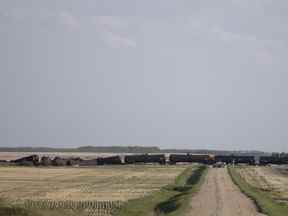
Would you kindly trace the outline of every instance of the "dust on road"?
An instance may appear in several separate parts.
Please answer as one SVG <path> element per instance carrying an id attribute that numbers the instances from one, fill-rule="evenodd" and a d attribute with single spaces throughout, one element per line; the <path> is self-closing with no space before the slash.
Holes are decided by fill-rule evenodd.
<path id="1" fill-rule="evenodd" d="M 206 177 L 206 179 L 199 192 L 192 198 L 190 210 L 188 216 L 265 216 L 258 212 L 253 202 L 242 193 L 241 193 L 239 189 L 232 181 L 230 177 L 226 168 L 210 168 Z"/>

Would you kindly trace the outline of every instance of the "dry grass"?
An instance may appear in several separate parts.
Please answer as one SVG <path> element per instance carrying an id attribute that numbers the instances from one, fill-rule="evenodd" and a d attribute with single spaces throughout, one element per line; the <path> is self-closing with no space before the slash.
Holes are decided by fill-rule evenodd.
<path id="1" fill-rule="evenodd" d="M 288 203 L 288 180 L 287 175 L 283 175 L 277 167 L 244 167 L 246 168 L 237 169 L 237 171 L 246 182 L 255 187 L 264 191 L 266 191 L 270 193 L 274 199 L 279 201 Z"/>
<path id="2" fill-rule="evenodd" d="M 131 199 L 140 197 L 159 189 L 161 187 L 172 182 L 185 168 L 185 166 L 176 166 L 141 165 L 137 166 L 107 166 L 91 168 L 51 168 L 17 167 L 0 167 L 0 197 L 10 201 L 21 200 L 47 200 L 47 199 L 59 201 L 71 200 L 74 201 L 80 200 L 85 201 L 108 200 L 112 201 L 116 200 L 125 201 Z"/>

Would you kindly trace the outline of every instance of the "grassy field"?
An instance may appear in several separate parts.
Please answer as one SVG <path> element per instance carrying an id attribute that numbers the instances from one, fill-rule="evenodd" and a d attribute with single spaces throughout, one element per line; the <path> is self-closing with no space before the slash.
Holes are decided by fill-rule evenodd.
<path id="1" fill-rule="evenodd" d="M 173 183 L 176 177 L 188 167 L 184 166 L 171 166 L 149 165 L 141 165 L 137 166 L 107 166 L 91 168 L 45 168 L 23 167 L 0 167 L 0 198 L 10 204 L 24 206 L 28 209 L 41 209 L 41 215 L 57 215 L 53 209 L 57 210 L 59 215 L 110 215 L 110 211 L 105 212 L 104 209 L 111 209 L 125 201 L 146 196 L 166 185 Z M 58 209 L 67 209 L 60 214 Z M 95 209 L 102 209 L 104 212 L 96 212 Z"/>
<path id="2" fill-rule="evenodd" d="M 190 200 L 193 194 L 198 191 L 202 183 L 205 176 L 207 170 L 205 166 L 192 166 L 188 168 L 177 177 L 174 182 L 159 190 L 150 195 L 138 199 L 132 200 L 126 203 L 115 215 L 120 216 L 162 216 L 166 215 L 169 216 L 173 216 L 184 215 L 189 206 Z"/>
<path id="3" fill-rule="evenodd" d="M 287 200 L 285 200 L 287 185 L 286 184 L 282 184 L 280 180 L 283 177 L 279 174 L 275 174 L 278 173 L 270 167 L 229 167 L 229 172 L 235 184 L 239 186 L 240 189 L 256 203 L 260 211 L 270 216 L 284 216 L 288 215 L 288 205 Z M 272 186 L 276 183 L 273 175 L 279 175 L 277 182 L 277 187 Z M 270 169 L 272 170 L 265 170 Z"/>
<path id="4" fill-rule="evenodd" d="M 288 206 L 288 175 L 285 168 L 277 166 L 273 167 L 265 166 L 267 167 L 247 167 L 240 169 L 238 169 L 238 172 L 241 176 L 247 182 L 253 186 L 263 191 L 266 191 L 270 193 L 273 198 L 274 199 L 287 204 Z"/>

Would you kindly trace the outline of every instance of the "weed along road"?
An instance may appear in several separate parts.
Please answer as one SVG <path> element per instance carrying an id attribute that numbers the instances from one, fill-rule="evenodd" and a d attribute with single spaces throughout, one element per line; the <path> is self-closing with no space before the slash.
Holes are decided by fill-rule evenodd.
<path id="1" fill-rule="evenodd" d="M 232 181 L 231 177 L 230 177 L 226 168 L 210 168 L 207 174 L 205 181 L 202 186 L 199 192 L 192 198 L 191 203 L 190 209 L 188 215 L 189 216 L 199 215 L 204 216 L 265 216 L 258 212 L 256 207 L 252 201 L 244 195 Z"/>

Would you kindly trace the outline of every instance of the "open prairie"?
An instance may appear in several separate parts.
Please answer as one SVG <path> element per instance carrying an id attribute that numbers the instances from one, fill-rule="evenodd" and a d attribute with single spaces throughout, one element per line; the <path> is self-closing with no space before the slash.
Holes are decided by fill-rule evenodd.
<path id="1" fill-rule="evenodd" d="M 13 201 L 18 199 L 41 200 L 45 199 L 58 200 L 117 200 L 124 201 L 143 196 L 163 186 L 172 182 L 185 168 L 185 166 L 159 166 L 155 165 L 149 166 L 140 165 L 138 166 L 107 166 L 91 168 L 40 168 L 18 167 L 0 167 L 0 197 Z"/>
<path id="2" fill-rule="evenodd" d="M 245 181 L 257 188 L 270 193 L 274 199 L 278 201 L 287 203 L 288 205 L 288 177 L 287 166 L 266 166 L 264 167 L 244 167 L 237 169 L 238 172 Z"/>
<path id="3" fill-rule="evenodd" d="M 120 165 L 116 166 L 99 166 L 91 168 L 82 168 L 64 167 L 60 168 L 12 167 L 0 167 L 0 199 L 6 203 L 19 205 L 34 211 L 40 211 L 39 215 L 70 216 L 110 216 L 112 212 L 121 206 L 123 202 L 136 198 L 140 198 L 153 192 L 168 184 L 173 183 L 176 177 L 185 170 L 188 166 L 171 166 L 149 165 L 125 166 Z"/>

